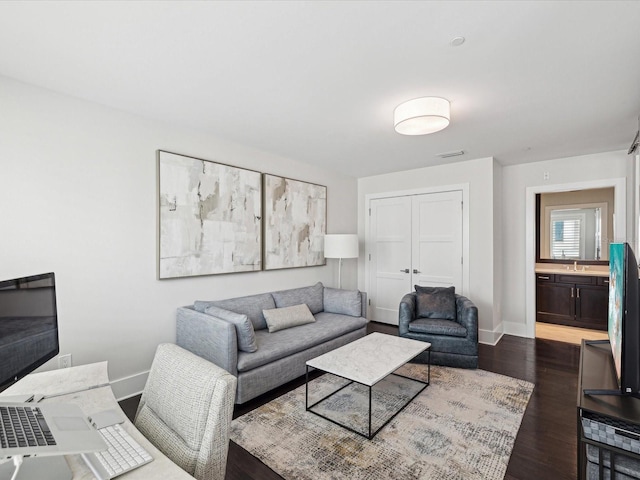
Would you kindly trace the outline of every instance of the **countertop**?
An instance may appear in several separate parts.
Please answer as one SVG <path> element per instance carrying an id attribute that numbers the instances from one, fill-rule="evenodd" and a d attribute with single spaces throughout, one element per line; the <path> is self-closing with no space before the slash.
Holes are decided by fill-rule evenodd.
<path id="1" fill-rule="evenodd" d="M 609 265 L 578 265 L 576 270 L 574 270 L 574 264 L 558 264 L 536 263 L 535 270 L 536 273 L 552 274 L 558 274 L 579 275 L 590 276 L 609 277 Z"/>

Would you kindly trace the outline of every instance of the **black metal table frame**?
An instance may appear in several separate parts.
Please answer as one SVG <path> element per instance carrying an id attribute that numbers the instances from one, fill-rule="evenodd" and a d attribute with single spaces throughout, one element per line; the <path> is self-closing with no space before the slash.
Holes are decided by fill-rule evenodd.
<path id="1" fill-rule="evenodd" d="M 427 362 L 428 370 L 427 382 L 392 372 L 383 378 L 387 378 L 391 374 L 403 378 L 414 381 L 423 385 L 421 389 L 416 393 L 396 412 L 389 418 L 376 430 L 372 433 L 372 388 L 376 385 L 369 386 L 348 378 L 328 372 L 326 372 L 349 381 L 349 382 L 311 405 L 309 405 L 309 365 L 306 365 L 305 392 L 305 406 L 306 410 L 339 426 L 364 437 L 370 440 L 392 420 L 423 391 L 430 385 L 430 363 L 431 349 L 427 348 L 428 358 Z M 312 410 L 312 408 L 332 396 L 354 383 L 368 387 L 369 392 L 368 397 L 368 434 L 364 433 L 353 428 Z M 315 369 L 322 371 L 322 369 Z"/>

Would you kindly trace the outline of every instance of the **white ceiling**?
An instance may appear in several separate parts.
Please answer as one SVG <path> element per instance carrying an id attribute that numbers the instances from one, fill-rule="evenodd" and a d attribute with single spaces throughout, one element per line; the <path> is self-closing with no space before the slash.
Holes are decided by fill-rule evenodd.
<path id="1" fill-rule="evenodd" d="M 458 2 L 348 1 L 134 2 L 4 2 L 0 2 L 0 74 L 67 94 L 153 118 L 209 132 L 215 136 L 357 177 L 490 156 L 505 165 L 628 148 L 637 129 L 640 110 L 640 2 L 590 1 L 541 2 L 537 1 Z M 451 125 L 441 132 L 421 137 L 405 137 L 393 132 L 393 108 L 402 101 L 421 96 L 443 96 L 451 101 Z M 466 155 L 443 161 L 435 154 L 463 149 Z M 467 38 L 462 47 L 449 44 L 455 35 Z"/>

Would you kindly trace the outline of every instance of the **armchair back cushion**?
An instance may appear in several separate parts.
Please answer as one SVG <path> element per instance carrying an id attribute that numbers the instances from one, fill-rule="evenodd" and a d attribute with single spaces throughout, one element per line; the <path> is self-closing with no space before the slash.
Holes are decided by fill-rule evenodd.
<path id="1" fill-rule="evenodd" d="M 456 306 L 455 287 L 426 287 L 415 285 L 417 295 L 416 302 L 417 318 L 435 318 L 456 321 Z"/>

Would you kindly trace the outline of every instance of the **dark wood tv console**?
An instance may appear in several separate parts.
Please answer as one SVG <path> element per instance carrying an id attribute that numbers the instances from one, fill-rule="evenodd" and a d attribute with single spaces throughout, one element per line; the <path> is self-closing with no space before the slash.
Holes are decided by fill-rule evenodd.
<path id="1" fill-rule="evenodd" d="M 578 479 L 640 478 L 640 432 L 640 416 L 640 399 L 621 395 L 586 395 L 583 390 L 617 391 L 618 387 L 609 342 L 590 344 L 583 339 L 581 347 L 577 401 Z M 618 447 L 604 442 L 618 443 Z M 615 472 L 612 478 L 611 471 Z M 605 434 L 609 440 L 604 439 Z"/>

